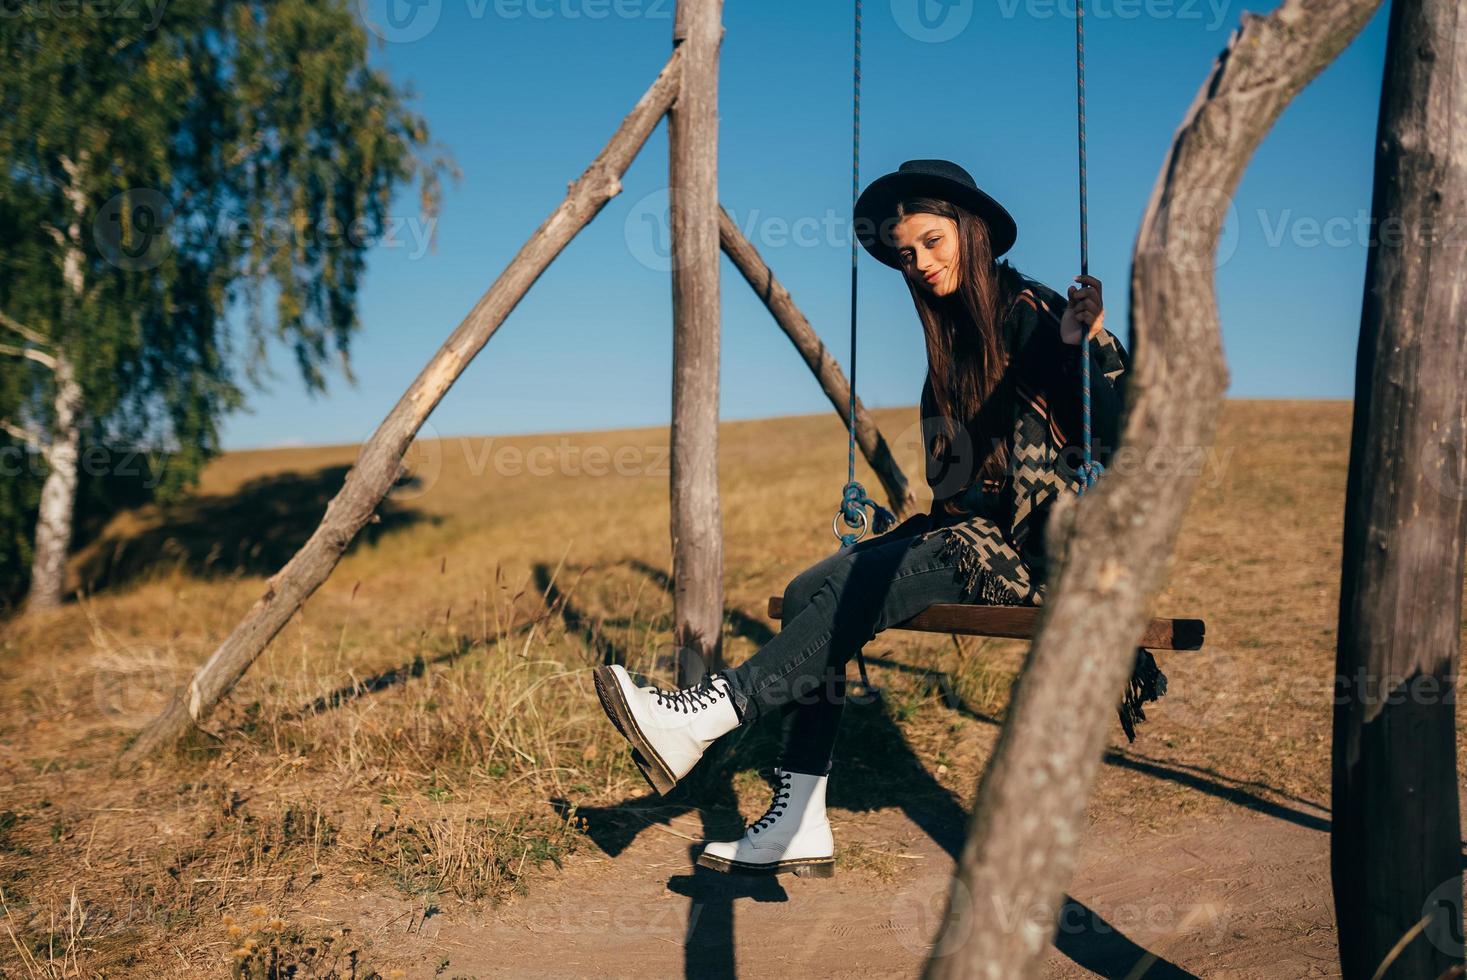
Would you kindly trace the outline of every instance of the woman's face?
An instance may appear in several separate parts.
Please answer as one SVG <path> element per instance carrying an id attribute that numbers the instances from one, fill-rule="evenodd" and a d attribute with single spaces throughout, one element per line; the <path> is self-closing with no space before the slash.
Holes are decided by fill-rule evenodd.
<path id="1" fill-rule="evenodd" d="M 929 213 L 918 212 L 904 216 L 893 228 L 893 240 L 903 272 L 921 288 L 936 296 L 947 296 L 958 288 L 960 267 L 957 223 L 952 219 Z"/>

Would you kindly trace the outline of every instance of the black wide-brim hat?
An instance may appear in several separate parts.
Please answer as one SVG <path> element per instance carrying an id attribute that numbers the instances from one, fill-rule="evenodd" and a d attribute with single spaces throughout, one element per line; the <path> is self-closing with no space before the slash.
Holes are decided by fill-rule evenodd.
<path id="1" fill-rule="evenodd" d="M 859 241 L 873 257 L 893 268 L 901 268 L 891 237 L 897 201 L 918 197 L 934 197 L 956 204 L 981 218 L 987 225 L 994 259 L 1007 252 L 1017 240 L 1017 226 L 1009 212 L 993 198 L 979 188 L 973 178 L 960 166 L 947 160 L 912 160 L 902 163 L 897 171 L 877 178 L 859 196 L 854 209 L 855 232 Z"/>

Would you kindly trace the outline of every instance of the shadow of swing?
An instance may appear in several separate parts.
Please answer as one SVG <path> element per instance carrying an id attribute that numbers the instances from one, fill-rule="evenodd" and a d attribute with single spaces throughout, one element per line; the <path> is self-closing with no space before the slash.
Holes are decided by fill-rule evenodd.
<path id="1" fill-rule="evenodd" d="M 955 795 L 935 780 L 912 751 L 879 698 L 848 696 L 835 752 L 843 779 L 831 783 L 829 805 L 855 811 L 872 811 L 896 806 L 956 862 L 967 835 L 968 815 Z M 791 712 L 767 716 L 715 743 L 696 768 L 666 797 L 648 793 L 609 807 L 576 808 L 593 842 L 610 857 L 620 854 L 646 829 L 694 813 L 701 819 L 704 840 L 737 838 L 744 830 L 731 775 L 748 767 L 766 771 L 780 753 Z M 735 910 L 737 901 L 784 902 L 790 899 L 779 879 L 726 875 L 694 865 L 701 844 L 689 845 L 690 874 L 672 876 L 667 887 L 691 900 L 683 945 L 686 976 L 716 978 L 737 976 Z M 1148 980 L 1175 980 L 1194 976 L 1135 943 L 1093 910 L 1067 894 L 1053 946 L 1078 965 L 1102 976 L 1127 977 L 1145 961 Z M 727 616 L 733 633 L 761 647 L 777 635 L 766 623 L 732 610 Z M 560 595 L 555 596 L 570 631 L 587 638 L 587 617 Z M 667 573 L 635 560 L 627 563 L 670 594 L 672 582 Z M 598 631 L 592 647 L 602 662 L 625 662 L 625 652 L 606 645 Z M 883 658 L 867 658 L 867 662 L 925 675 L 932 672 Z M 995 727 L 1000 722 L 958 701 L 955 710 Z M 560 797 L 549 802 L 560 815 L 569 813 L 571 802 Z M 540 565 L 535 573 L 537 583 L 549 583 L 549 569 Z M 860 745 L 860 753 L 841 752 L 842 743 Z"/>

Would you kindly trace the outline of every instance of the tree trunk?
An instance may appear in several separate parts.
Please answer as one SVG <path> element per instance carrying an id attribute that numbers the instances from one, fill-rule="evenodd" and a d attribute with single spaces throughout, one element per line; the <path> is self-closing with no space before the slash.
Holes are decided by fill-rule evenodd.
<path id="1" fill-rule="evenodd" d="M 77 487 L 82 397 L 73 364 L 65 351 L 57 350 L 55 355 L 52 435 L 42 450 L 47 469 L 40 497 L 30 584 L 25 607 L 28 613 L 60 607 L 65 593 L 66 567 L 72 538 Z"/>
<path id="2" fill-rule="evenodd" d="M 402 471 L 402 458 L 424 420 L 537 279 L 566 245 L 621 189 L 621 177 L 675 97 L 682 58 L 676 50 L 659 75 L 581 178 L 571 183 L 565 199 L 542 224 L 442 346 L 364 446 L 316 531 L 291 560 L 268 580 L 265 593 L 182 690 L 122 756 L 127 766 L 174 742 L 212 710 L 331 571 L 362 526 L 367 523 Z"/>
<path id="3" fill-rule="evenodd" d="M 1462 294 L 1467 265 L 1461 238 L 1428 238 L 1428 232 L 1455 234 L 1467 203 L 1467 25 L 1455 0 L 1396 1 L 1391 11 L 1376 148 L 1372 230 L 1359 344 L 1343 544 L 1334 717 L 1331 860 L 1342 973 L 1345 978 L 1393 977 L 1434 978 L 1463 963 L 1462 890 L 1454 708 L 1467 516 L 1467 310 Z"/>
<path id="4" fill-rule="evenodd" d="M 980 785 L 967 841 L 951 889 L 942 932 L 928 962 L 927 977 L 1037 977 L 1055 929 L 1058 905 L 1071 875 L 1084 829 L 1085 809 L 1152 597 L 1162 582 L 1195 478 L 1183 465 L 1112 467 L 1083 497 L 1058 499 L 1049 522 L 1057 550 L 1037 636 L 1016 687 L 1006 722 Z M 1187 457 L 1186 450 L 1211 447 L 1228 375 L 1219 338 L 1214 285 L 1215 252 L 1227 205 L 1255 148 L 1299 90 L 1329 64 L 1365 24 L 1379 0 L 1288 0 L 1267 18 L 1245 13 L 1175 137 L 1143 218 L 1133 261 L 1131 302 L 1134 357 L 1120 445 L 1139 448 L 1149 464 Z"/>
<path id="5" fill-rule="evenodd" d="M 55 344 L 53 372 L 54 394 L 51 438 L 43 449 L 48 472 L 42 487 L 35 538 L 31 580 L 26 600 L 27 613 L 60 607 L 65 592 L 66 570 L 73 530 L 78 472 L 82 395 L 70 354 L 64 347 Z M 89 151 L 82 151 L 75 161 L 63 155 L 59 162 L 67 178 L 64 194 L 71 212 L 63 241 L 63 279 L 62 335 L 77 338 L 84 334 L 76 320 L 81 316 L 85 279 L 82 227 L 87 211 L 85 176 L 90 160 Z"/>
<path id="6" fill-rule="evenodd" d="M 849 426 L 849 385 L 839 366 L 785 289 L 724 209 L 719 207 L 719 225 L 722 248 L 760 298 L 802 356 L 846 426 Z M 872 467 L 886 492 L 891 509 L 900 521 L 911 515 L 915 507 L 915 501 L 907 480 L 880 431 L 858 398 L 856 402 L 856 442 L 868 464 Z"/>
<path id="7" fill-rule="evenodd" d="M 722 0 L 678 0 L 673 45 L 684 53 L 680 91 L 668 117 L 670 172 L 669 203 L 672 253 L 673 372 L 672 387 L 670 522 L 674 592 L 674 636 L 680 684 L 686 686 L 722 666 L 722 535 L 717 466 L 719 409 L 720 314 L 717 89 Z"/>

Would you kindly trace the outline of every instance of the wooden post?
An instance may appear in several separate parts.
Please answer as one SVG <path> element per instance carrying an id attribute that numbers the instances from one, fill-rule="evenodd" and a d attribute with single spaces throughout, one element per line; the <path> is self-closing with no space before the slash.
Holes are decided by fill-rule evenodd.
<path id="1" fill-rule="evenodd" d="M 722 0 L 678 0 L 672 44 L 684 54 L 678 96 L 668 115 L 673 349 L 670 504 L 674 598 L 674 643 L 678 653 L 679 684 L 689 686 L 705 672 L 721 668 L 723 611 L 721 514 L 717 478 L 720 339 L 720 267 L 717 176 L 718 143 L 717 88 Z"/>
<path id="2" fill-rule="evenodd" d="M 1359 342 L 1343 543 L 1334 716 L 1331 863 L 1342 974 L 1346 979 L 1447 977 L 1463 964 L 1461 856 L 1454 711 L 1467 517 L 1467 303 L 1467 259 L 1459 225 L 1467 210 L 1467 18 L 1457 0 L 1396 1 L 1391 9 L 1376 146 L 1372 228 Z"/>
<path id="3" fill-rule="evenodd" d="M 123 754 L 122 765 L 130 766 L 181 737 L 212 711 L 285 624 L 329 575 L 356 534 L 368 522 L 402 471 L 402 458 L 425 419 L 537 279 L 577 233 L 623 188 L 620 179 L 677 94 L 682 55 L 675 50 L 660 74 L 617 129 L 610 141 L 569 189 L 565 198 L 539 227 L 439 350 L 368 440 L 315 532 L 289 562 L 268 580 L 265 593 L 168 706 Z"/>
<path id="4" fill-rule="evenodd" d="M 849 385 L 838 364 L 803 315 L 784 286 L 777 280 L 752 243 L 743 235 L 727 211 L 719 207 L 721 247 L 760 298 L 806 362 L 845 425 L 849 426 Z M 915 510 L 915 500 L 904 474 L 877 426 L 858 398 L 856 402 L 856 442 L 864 457 L 875 472 L 886 492 L 891 509 L 899 521 L 906 519 Z"/>
<path id="5" fill-rule="evenodd" d="M 1294 96 L 1337 56 L 1368 20 L 1380 0 L 1287 0 L 1267 18 L 1245 12 L 1178 131 L 1141 222 L 1133 261 L 1131 302 L 1134 356 L 1120 446 L 1139 449 L 1146 464 L 1113 467 L 1082 497 L 1059 497 L 1048 523 L 1057 551 L 1036 638 L 1015 689 L 1004 727 L 979 787 L 969 834 L 952 884 L 942 930 L 927 966 L 927 977 L 985 977 L 1000 980 L 1039 976 L 1055 930 L 1059 903 L 1074 868 L 1085 827 L 1085 810 L 1153 595 L 1161 585 L 1196 476 L 1186 466 L 1150 466 L 1212 445 L 1227 380 L 1218 327 L 1213 266 L 1226 208 L 1253 152 Z"/>

